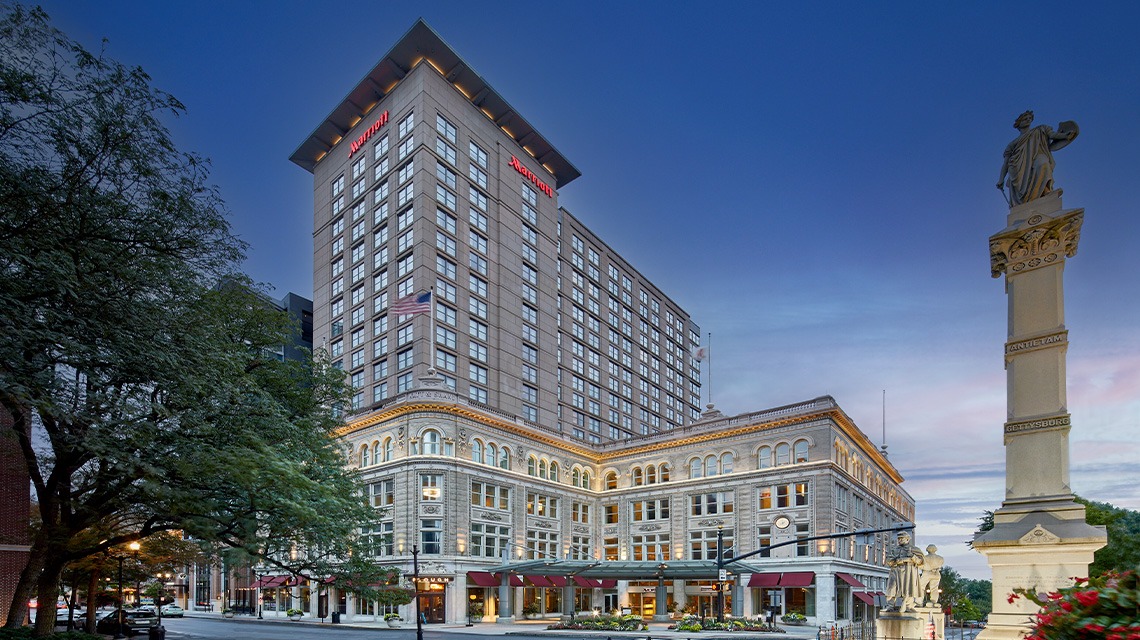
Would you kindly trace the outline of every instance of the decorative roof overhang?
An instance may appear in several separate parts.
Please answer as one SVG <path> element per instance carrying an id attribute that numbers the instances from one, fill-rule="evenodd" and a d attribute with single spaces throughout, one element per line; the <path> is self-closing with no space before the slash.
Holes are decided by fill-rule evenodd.
<path id="1" fill-rule="evenodd" d="M 477 73 L 432 29 L 421 18 L 410 29 L 291 155 L 290 160 L 311 173 L 322 158 L 344 139 L 345 135 L 385 97 L 417 65 L 425 60 L 516 143 L 551 173 L 557 187 L 561 188 L 581 175 L 580 171 L 571 163 Z"/>
<path id="2" fill-rule="evenodd" d="M 681 560 L 677 561 L 611 561 L 557 560 L 535 560 L 503 565 L 489 569 L 494 572 L 524 575 L 559 576 L 578 576 L 597 579 L 649 580 L 653 579 L 718 580 L 718 569 L 716 561 Z M 757 567 L 744 562 L 737 562 L 725 567 L 729 574 L 753 573 L 762 571 Z"/>

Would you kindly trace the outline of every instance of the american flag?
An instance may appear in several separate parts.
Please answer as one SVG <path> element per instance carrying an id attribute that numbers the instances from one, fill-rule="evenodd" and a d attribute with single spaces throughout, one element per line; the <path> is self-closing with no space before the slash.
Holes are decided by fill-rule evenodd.
<path id="1" fill-rule="evenodd" d="M 926 635 L 932 640 L 936 640 L 936 627 L 934 619 L 932 614 L 930 614 L 928 620 L 926 627 Z"/>
<path id="2" fill-rule="evenodd" d="M 400 299 L 394 303 L 390 309 L 389 314 L 398 316 L 407 315 L 413 315 L 423 313 L 429 313 L 431 309 L 431 291 L 419 294 L 413 294 Z"/>

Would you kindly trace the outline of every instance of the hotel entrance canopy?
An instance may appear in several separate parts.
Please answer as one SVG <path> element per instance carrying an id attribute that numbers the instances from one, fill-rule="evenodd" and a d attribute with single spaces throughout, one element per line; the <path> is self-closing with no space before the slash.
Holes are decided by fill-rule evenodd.
<path id="1" fill-rule="evenodd" d="M 650 561 L 609 561 L 561 560 L 534 560 L 503 565 L 489 569 L 490 572 L 548 576 L 577 576 L 596 579 L 644 580 L 661 578 L 669 580 L 718 580 L 717 562 L 709 560 Z M 760 573 L 762 569 L 744 562 L 735 562 L 724 566 L 729 575 L 744 573 Z"/>

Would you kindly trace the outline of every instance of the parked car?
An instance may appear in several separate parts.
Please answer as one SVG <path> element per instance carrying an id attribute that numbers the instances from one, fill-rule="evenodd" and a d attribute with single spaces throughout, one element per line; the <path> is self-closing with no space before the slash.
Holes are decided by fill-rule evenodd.
<path id="1" fill-rule="evenodd" d="M 158 618 L 154 613 L 142 611 L 124 611 L 119 608 L 99 614 L 96 624 L 96 633 L 114 634 L 118 632 L 121 616 L 123 632 L 128 635 L 134 635 L 145 632 L 148 628 L 158 627 Z"/>
<path id="2" fill-rule="evenodd" d="M 155 613 L 156 609 L 155 609 L 154 605 L 148 604 L 143 604 L 135 607 L 134 611 L 139 612 L 144 612 Z"/>
<path id="3" fill-rule="evenodd" d="M 184 610 L 179 606 L 175 604 L 168 604 L 161 607 L 161 613 L 163 617 L 176 617 L 180 618 L 184 617 Z"/>

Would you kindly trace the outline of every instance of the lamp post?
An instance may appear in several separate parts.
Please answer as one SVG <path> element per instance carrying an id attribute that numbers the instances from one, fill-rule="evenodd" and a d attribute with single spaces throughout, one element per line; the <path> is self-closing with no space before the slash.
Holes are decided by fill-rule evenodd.
<path id="1" fill-rule="evenodd" d="M 118 563 L 118 609 L 116 613 L 118 622 L 116 633 L 114 637 L 116 640 L 124 638 L 123 627 L 125 613 L 123 609 L 123 566 L 124 556 L 120 554 L 116 556 Z"/>
<path id="2" fill-rule="evenodd" d="M 128 547 L 133 553 L 136 565 L 140 565 L 136 568 L 136 572 L 141 566 L 139 559 L 139 553 L 141 546 L 138 541 L 133 541 L 127 545 Z M 135 599 L 136 609 L 141 603 L 140 585 L 141 583 L 141 573 L 136 573 L 136 584 Z"/>
<path id="3" fill-rule="evenodd" d="M 716 618 L 718 622 L 724 622 L 724 602 L 723 589 L 726 578 L 726 571 L 724 568 L 723 525 L 718 525 L 717 532 L 717 541 L 716 552 L 718 575 L 717 584 L 716 605 L 717 609 L 716 614 Z"/>
<path id="4" fill-rule="evenodd" d="M 257 613 L 257 619 L 263 619 L 262 610 L 262 576 L 258 569 L 254 567 L 254 573 L 256 580 L 255 585 L 256 583 Z"/>
<path id="5" fill-rule="evenodd" d="M 473 622 L 472 620 L 473 616 L 473 609 L 477 596 L 474 594 L 469 594 L 469 603 L 467 609 L 467 627 L 473 627 Z"/>
<path id="6" fill-rule="evenodd" d="M 421 611 L 421 601 L 419 591 L 419 575 L 418 558 L 419 550 L 417 545 L 413 545 L 412 549 L 413 561 L 413 576 L 414 580 L 416 605 L 415 609 L 416 613 L 416 636 L 417 640 L 423 640 L 422 618 Z"/>

